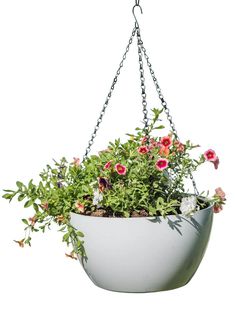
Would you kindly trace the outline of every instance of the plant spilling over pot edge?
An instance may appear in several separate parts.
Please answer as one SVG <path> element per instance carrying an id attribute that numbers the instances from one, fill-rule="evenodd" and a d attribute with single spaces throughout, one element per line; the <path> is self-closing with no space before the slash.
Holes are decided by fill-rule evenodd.
<path id="1" fill-rule="evenodd" d="M 213 204 L 214 213 L 220 212 L 225 201 L 225 194 L 221 188 L 217 188 L 213 197 L 209 197 L 202 194 L 197 196 L 188 194 L 185 190 L 184 182 L 199 166 L 206 162 L 211 162 L 216 170 L 219 165 L 219 159 L 214 150 L 210 149 L 200 155 L 198 159 L 190 158 L 190 151 L 200 146 L 192 144 L 189 140 L 182 144 L 172 133 L 161 136 L 157 134 L 165 127 L 159 123 L 162 110 L 152 109 L 153 116 L 147 134 L 140 128 L 136 128 L 135 134 L 127 134 L 130 138 L 124 143 L 117 139 L 97 155 L 92 155 L 81 163 L 79 158 L 75 158 L 70 164 L 64 157 L 59 162 L 55 161 L 53 166 L 48 165 L 40 174 L 40 180 L 38 184 L 34 184 L 32 179 L 27 185 L 17 181 L 17 190 L 5 190 L 4 198 L 10 201 L 15 197 L 20 201 L 24 201 L 24 208 L 33 207 L 34 213 L 32 217 L 22 220 L 25 225 L 25 235 L 23 239 L 17 242 L 21 248 L 26 244 L 31 245 L 31 233 L 39 231 L 45 232 L 54 221 L 63 233 L 63 240 L 68 245 L 72 244 L 75 248 L 71 254 L 65 254 L 69 257 L 76 258 L 75 254 L 85 255 L 82 238 L 84 233 L 75 230 L 70 224 L 70 215 L 71 211 L 79 214 L 102 217 L 132 217 L 163 216 L 182 213 L 186 215 L 192 215 L 195 211 L 203 209 Z"/>

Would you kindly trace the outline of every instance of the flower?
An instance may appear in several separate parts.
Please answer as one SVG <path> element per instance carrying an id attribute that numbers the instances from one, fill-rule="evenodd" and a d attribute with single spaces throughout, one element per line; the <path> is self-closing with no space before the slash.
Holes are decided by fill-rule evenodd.
<path id="1" fill-rule="evenodd" d="M 146 136 L 141 139 L 141 144 L 143 145 L 147 142 L 148 138 Z"/>
<path id="2" fill-rule="evenodd" d="M 99 203 L 103 200 L 103 196 L 99 191 L 98 189 L 94 189 L 94 192 L 93 205 L 97 205 L 95 206 L 99 205 Z"/>
<path id="3" fill-rule="evenodd" d="M 76 258 L 75 253 L 73 250 L 70 254 L 65 253 L 65 256 L 75 260 L 77 260 L 77 256 Z"/>
<path id="4" fill-rule="evenodd" d="M 85 209 L 83 204 L 81 203 L 80 203 L 79 199 L 75 204 L 75 206 L 78 212 L 80 213 L 84 213 Z"/>
<path id="5" fill-rule="evenodd" d="M 79 166 L 80 164 L 80 158 L 73 157 L 74 160 L 73 163 L 75 166 Z"/>
<path id="6" fill-rule="evenodd" d="M 208 161 L 215 162 L 217 160 L 217 156 L 214 150 L 210 149 L 208 150 L 204 153 L 205 160 L 206 159 Z"/>
<path id="7" fill-rule="evenodd" d="M 28 219 L 32 227 L 33 226 L 34 226 L 37 221 L 37 216 L 35 215 L 32 217 L 31 217 Z"/>
<path id="8" fill-rule="evenodd" d="M 102 192 L 107 188 L 107 189 L 111 189 L 111 187 L 112 187 L 110 182 L 108 181 L 109 180 L 103 177 L 98 177 L 98 179 L 99 191 Z"/>
<path id="9" fill-rule="evenodd" d="M 196 196 L 188 196 L 190 197 L 186 197 L 182 198 L 181 204 L 180 206 L 180 210 L 185 216 L 189 216 L 193 215 L 193 214 L 197 209 L 197 200 Z"/>
<path id="10" fill-rule="evenodd" d="M 137 147 L 139 148 L 137 149 L 139 154 L 144 154 L 148 153 L 149 149 L 147 146 L 139 146 L 141 147 Z"/>
<path id="11" fill-rule="evenodd" d="M 222 211 L 223 210 L 223 206 L 219 204 L 215 204 L 213 208 L 213 212 L 216 213 L 218 213 Z"/>
<path id="12" fill-rule="evenodd" d="M 162 156 L 166 156 L 167 157 L 169 155 L 170 151 L 168 147 L 164 146 L 161 144 L 157 145 L 160 147 L 159 152 L 160 155 Z"/>
<path id="13" fill-rule="evenodd" d="M 178 152 L 184 152 L 185 148 L 185 145 L 179 141 L 175 141 L 174 144 L 174 145 L 176 148 Z"/>
<path id="14" fill-rule="evenodd" d="M 226 199 L 225 197 L 226 195 L 224 191 L 223 191 L 221 187 L 219 187 L 215 189 L 216 194 L 214 195 L 218 197 L 223 201 L 227 200 Z"/>
<path id="15" fill-rule="evenodd" d="M 168 160 L 164 158 L 159 158 L 161 159 L 158 159 L 155 165 L 157 169 L 161 171 L 167 168 L 169 163 Z"/>
<path id="16" fill-rule="evenodd" d="M 25 238 L 23 239 L 18 241 L 14 240 L 14 242 L 18 243 L 18 244 L 22 249 L 24 246 L 24 244 Z"/>
<path id="17" fill-rule="evenodd" d="M 104 169 L 110 169 L 112 161 L 111 159 L 110 161 L 109 161 L 104 165 Z"/>
<path id="18" fill-rule="evenodd" d="M 48 202 L 43 203 L 41 204 L 41 208 L 47 211 L 49 206 Z"/>
<path id="19" fill-rule="evenodd" d="M 217 171 L 219 164 L 219 159 L 217 156 L 217 159 L 213 162 L 212 162 L 214 165 L 214 167 Z"/>
<path id="20" fill-rule="evenodd" d="M 125 175 L 127 171 L 127 170 L 126 166 L 123 165 L 119 163 L 118 162 L 115 166 L 115 168 L 116 172 L 120 175 Z"/>
<path id="21" fill-rule="evenodd" d="M 223 191 L 221 187 L 219 187 L 215 189 L 215 193 L 214 197 L 216 198 L 215 201 L 215 205 L 214 203 L 213 209 L 214 213 L 218 213 L 223 210 L 224 201 L 226 201 L 226 195 L 224 191 Z"/>
<path id="22" fill-rule="evenodd" d="M 166 137 L 162 137 L 160 143 L 165 147 L 170 147 L 172 143 L 172 140 L 170 136 L 164 136 Z"/>

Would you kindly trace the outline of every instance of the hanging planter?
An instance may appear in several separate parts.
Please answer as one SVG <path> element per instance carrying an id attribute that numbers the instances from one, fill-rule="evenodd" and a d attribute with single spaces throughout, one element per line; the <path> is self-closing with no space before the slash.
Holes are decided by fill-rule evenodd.
<path id="1" fill-rule="evenodd" d="M 27 184 L 17 181 L 17 190 L 5 190 L 4 198 L 10 201 L 15 197 L 24 202 L 24 207 L 33 207 L 34 213 L 31 218 L 21 220 L 25 225 L 25 236 L 20 240 L 16 241 L 20 247 L 31 244 L 31 233 L 48 229 L 55 222 L 63 234 L 63 241 L 74 248 L 67 256 L 80 261 L 87 274 L 96 285 L 109 290 L 132 292 L 143 292 L 167 290 L 180 287 L 189 282 L 200 264 L 207 246 L 212 225 L 213 213 L 220 212 L 225 201 L 225 194 L 221 188 L 217 188 L 212 198 L 198 191 L 193 174 L 203 163 L 210 162 L 217 170 L 220 160 L 213 149 L 201 152 L 198 159 L 191 158 L 191 151 L 200 146 L 192 144 L 189 140 L 183 143 L 179 138 L 176 129 L 152 67 L 141 37 L 140 28 L 135 15 L 135 8 L 142 10 L 137 0 L 133 10 L 135 26 L 116 74 L 82 161 L 77 157 L 70 163 L 63 157 L 59 162 L 55 161 L 53 166 L 48 165 L 40 174 L 40 184 L 34 184 L 32 180 Z M 109 143 L 108 147 L 97 155 L 88 156 L 130 47 L 136 37 L 137 45 L 143 112 L 143 126 L 136 128 L 135 132 L 128 135 L 127 141 L 122 143 L 119 139 Z M 144 58 L 155 85 L 160 101 L 160 108 L 152 108 L 152 115 L 148 117 L 144 71 Z M 190 178 L 193 185 L 193 193 L 187 193 L 184 182 L 186 178 Z M 160 119 L 165 114 L 170 125 L 170 130 L 165 131 Z"/>

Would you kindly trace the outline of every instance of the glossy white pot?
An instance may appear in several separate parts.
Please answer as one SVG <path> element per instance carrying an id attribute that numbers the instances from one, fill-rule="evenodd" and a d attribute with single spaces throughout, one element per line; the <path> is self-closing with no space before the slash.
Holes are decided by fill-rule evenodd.
<path id="1" fill-rule="evenodd" d="M 174 289 L 182 286 L 188 283 L 196 271 L 202 259 L 207 246 L 211 230 L 213 217 L 212 206 L 203 210 L 196 212 L 190 219 L 182 215 L 170 215 L 165 218 L 161 217 L 121 218 L 115 218 L 95 217 L 82 215 L 71 213 L 71 224 L 77 229 L 84 233 L 84 244 L 88 260 L 80 259 L 81 264 L 91 280 L 98 286 L 105 289 L 124 292 L 150 292 Z"/>

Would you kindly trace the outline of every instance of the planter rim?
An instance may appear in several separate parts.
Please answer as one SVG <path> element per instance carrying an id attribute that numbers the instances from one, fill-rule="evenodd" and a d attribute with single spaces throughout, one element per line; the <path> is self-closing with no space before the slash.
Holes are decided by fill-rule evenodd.
<path id="1" fill-rule="evenodd" d="M 89 219 L 109 219 L 127 220 L 148 219 L 155 219 L 159 217 L 165 219 L 164 217 L 159 215 L 158 216 L 154 216 L 136 217 L 103 217 L 87 215 L 80 214 L 73 212 L 70 213 L 72 214 L 88 218 Z M 212 210 L 213 206 L 213 204 L 212 204 L 206 208 L 199 210 L 198 210 L 191 216 L 189 217 L 193 218 L 197 213 L 209 210 Z M 181 213 L 182 214 L 176 214 L 166 215 L 166 217 L 176 217 L 181 216 L 185 217 L 187 216 Z"/>

